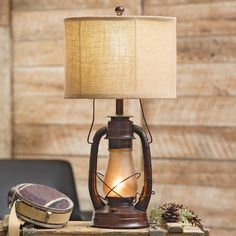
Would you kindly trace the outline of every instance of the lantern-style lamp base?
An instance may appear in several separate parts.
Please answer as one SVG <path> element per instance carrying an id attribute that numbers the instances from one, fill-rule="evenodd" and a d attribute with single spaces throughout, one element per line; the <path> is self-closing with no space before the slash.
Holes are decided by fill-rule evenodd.
<path id="1" fill-rule="evenodd" d="M 93 227 L 110 228 L 124 229 L 139 228 L 147 228 L 148 226 L 148 222 L 146 212 L 137 209 L 133 206 L 132 201 L 134 199 L 128 198 L 109 198 L 108 201 L 108 205 L 107 205 L 103 208 L 94 212 L 93 219 Z"/>
<path id="2" fill-rule="evenodd" d="M 147 135 L 142 128 L 135 125 L 129 120 L 129 116 L 123 115 L 123 100 L 117 98 L 116 103 L 116 116 L 112 116 L 107 126 L 101 128 L 95 133 L 91 147 L 89 171 L 89 189 L 90 195 L 95 211 L 93 215 L 93 226 L 103 228 L 125 229 L 144 228 L 148 228 L 149 226 L 146 211 L 152 192 L 152 174 L 150 149 Z M 133 178 L 137 176 L 131 162 L 132 141 L 134 138 L 134 134 L 138 135 L 141 141 L 143 153 L 144 175 L 144 184 L 138 200 L 134 201 L 137 189 L 136 188 L 136 184 Z M 106 173 L 104 176 L 103 187 L 105 198 L 108 202 L 107 204 L 101 198 L 97 188 L 97 178 L 100 179 L 97 170 L 97 159 L 100 140 L 105 135 L 108 140 L 109 152 L 109 158 Z"/>

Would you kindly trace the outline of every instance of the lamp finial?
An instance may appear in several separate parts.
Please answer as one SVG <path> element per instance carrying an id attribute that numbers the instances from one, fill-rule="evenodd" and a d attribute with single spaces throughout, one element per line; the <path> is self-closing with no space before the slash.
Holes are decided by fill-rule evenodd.
<path id="1" fill-rule="evenodd" d="M 123 14 L 125 10 L 124 6 L 117 6 L 115 9 L 115 11 L 117 15 L 118 16 L 124 15 Z"/>

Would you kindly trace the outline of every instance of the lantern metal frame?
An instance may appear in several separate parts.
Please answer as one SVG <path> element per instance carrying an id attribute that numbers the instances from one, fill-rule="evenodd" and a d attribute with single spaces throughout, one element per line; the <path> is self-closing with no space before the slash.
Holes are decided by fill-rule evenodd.
<path id="1" fill-rule="evenodd" d="M 145 132 L 141 127 L 134 125 L 132 121 L 129 120 L 129 116 L 123 115 L 123 99 L 116 99 L 116 115 L 111 117 L 111 121 L 109 121 L 107 126 L 101 128 L 95 133 L 91 147 L 89 169 L 89 191 L 93 206 L 95 210 L 93 216 L 93 226 L 107 228 L 144 228 L 148 227 L 148 221 L 146 212 L 152 193 L 152 176 L 151 159 L 150 148 L 148 138 Z M 132 148 L 132 139 L 134 138 L 134 134 L 137 134 L 141 141 L 143 153 L 144 175 L 144 185 L 137 203 L 133 205 L 133 198 L 115 197 L 108 197 L 108 202 L 107 204 L 102 200 L 97 188 L 97 161 L 99 145 L 101 138 L 106 135 L 109 142 L 109 148 L 113 149 Z"/>

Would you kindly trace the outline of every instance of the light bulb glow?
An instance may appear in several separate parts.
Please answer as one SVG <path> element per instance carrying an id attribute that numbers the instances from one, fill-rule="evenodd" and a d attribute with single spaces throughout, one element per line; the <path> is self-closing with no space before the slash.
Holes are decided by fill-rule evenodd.
<path id="1" fill-rule="evenodd" d="M 104 179 L 105 184 L 103 186 L 103 190 L 106 196 L 109 197 L 134 197 L 137 191 L 138 184 L 137 183 L 137 178 L 135 174 L 135 172 L 132 155 L 132 150 L 124 149 L 113 149 L 109 151 L 109 158 Z M 114 192 L 110 190 L 113 188 Z"/>

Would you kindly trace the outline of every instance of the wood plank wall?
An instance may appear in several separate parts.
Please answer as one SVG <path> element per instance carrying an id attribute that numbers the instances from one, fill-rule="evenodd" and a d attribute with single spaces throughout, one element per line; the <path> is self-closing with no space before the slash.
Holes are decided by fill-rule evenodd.
<path id="1" fill-rule="evenodd" d="M 236 211 L 236 205 L 234 201 L 236 194 L 236 97 L 236 1 L 210 0 L 145 0 L 143 14 L 148 15 L 157 15 L 176 16 L 178 41 L 177 46 L 178 74 L 177 91 L 178 99 L 172 100 L 146 101 L 145 106 L 148 120 L 154 135 L 154 142 L 152 146 L 153 157 L 157 166 L 157 171 L 154 175 L 158 179 L 157 193 L 152 203 L 175 200 L 186 204 L 197 210 L 199 214 L 212 229 L 212 235 L 236 235 L 235 219 Z"/>
<path id="2" fill-rule="evenodd" d="M 70 16 L 113 14 L 114 5 L 124 4 L 127 10 L 125 14 L 168 15 L 177 17 L 178 51 L 178 77 L 177 90 L 178 98 L 174 100 L 145 101 L 145 112 L 154 137 L 154 143 L 152 144 L 154 189 L 157 193 L 152 198 L 151 205 L 159 204 L 165 201 L 174 201 L 183 203 L 195 209 L 203 219 L 204 223 L 210 227 L 214 236 L 236 236 L 236 203 L 236 99 L 236 0 L 227 0 L 109 0 L 69 0 L 65 1 L 51 0 L 11 0 L 11 17 L 5 13 L 6 6 L 10 5 L 10 0 L 0 0 L 0 39 L 7 43 L 0 43 L 0 50 L 7 50 L 4 54 L 0 54 L 0 79 L 5 81 L 0 87 L 0 108 L 1 112 L 0 139 L 0 157 L 9 157 L 12 151 L 12 158 L 59 159 L 67 160 L 72 163 L 75 174 L 82 209 L 87 210 L 92 208 L 88 194 L 87 181 L 89 145 L 85 142 L 90 123 L 92 106 L 92 102 L 88 100 L 63 100 L 64 59 L 63 52 L 63 17 Z M 95 129 L 105 124 L 107 120 L 105 116 L 114 112 L 114 101 L 99 101 L 97 104 Z M 129 101 L 127 105 L 127 112 L 135 116 L 134 121 L 139 124 L 141 122 L 138 101 Z M 10 31 L 12 33 L 13 41 L 12 48 L 13 54 L 12 65 L 10 65 L 11 45 Z M 106 156 L 106 143 L 102 142 L 101 157 Z M 99 169 L 105 168 L 106 158 L 100 158 Z M 10 66 L 13 74 L 12 88 L 13 94 L 11 98 L 10 83 L 11 73 Z M 13 120 L 13 128 L 9 119 L 12 114 Z M 11 148 L 11 134 L 13 138 L 13 148 Z M 13 112 L 11 115 L 11 100 L 13 105 Z"/>
<path id="3" fill-rule="evenodd" d="M 11 135 L 12 130 L 11 107 L 11 96 L 12 98 L 11 89 L 11 46 L 10 23 L 10 2 L 7 0 L 1 0 L 0 3 L 0 122 L 0 159 L 7 158 L 11 158 L 12 146 L 12 133 Z"/>

